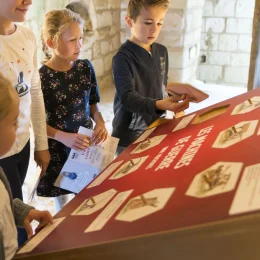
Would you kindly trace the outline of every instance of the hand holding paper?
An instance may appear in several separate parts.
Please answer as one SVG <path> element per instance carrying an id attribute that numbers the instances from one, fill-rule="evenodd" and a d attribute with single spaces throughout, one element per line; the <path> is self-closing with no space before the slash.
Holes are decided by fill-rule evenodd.
<path id="1" fill-rule="evenodd" d="M 95 178 L 106 166 L 113 161 L 118 142 L 118 139 L 110 136 L 109 135 L 105 141 L 97 145 L 90 145 L 87 149 L 80 151 L 71 150 L 69 156 L 60 173 L 54 185 L 61 188 L 77 193 L 79 192 Z M 92 139 L 94 131 L 80 126 L 79 130 L 79 134 L 86 136 L 88 136 Z M 99 128 L 99 131 L 102 131 L 102 128 Z"/>
<path id="2" fill-rule="evenodd" d="M 184 95 L 183 95 L 180 97 L 172 96 L 162 100 L 157 100 L 156 103 L 156 108 L 159 110 L 168 110 L 177 113 L 182 111 L 188 108 L 189 106 L 189 97 Z"/>
<path id="3" fill-rule="evenodd" d="M 198 103 L 208 98 L 210 96 L 204 92 L 196 88 L 189 84 L 182 83 L 178 83 L 172 82 L 167 85 L 166 90 L 168 93 L 175 97 L 180 97 L 183 95 L 188 95 L 190 99 L 190 102 Z"/>
<path id="4" fill-rule="evenodd" d="M 90 138 L 87 136 L 82 134 L 76 133 L 68 133 L 61 131 L 57 131 L 55 135 L 55 139 L 68 147 L 76 150 L 79 151 L 83 150 L 89 147 L 90 143 Z"/>
<path id="5" fill-rule="evenodd" d="M 103 123 L 98 123 L 100 124 L 96 124 L 94 128 L 94 131 L 92 135 L 92 140 L 95 145 L 97 145 L 103 142 L 107 139 L 108 135 L 108 133 L 105 127 L 105 124 Z"/>

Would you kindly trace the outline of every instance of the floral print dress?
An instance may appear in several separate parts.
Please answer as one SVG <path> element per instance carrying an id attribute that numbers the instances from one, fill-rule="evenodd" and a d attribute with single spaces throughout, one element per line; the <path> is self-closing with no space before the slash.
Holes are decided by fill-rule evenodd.
<path id="1" fill-rule="evenodd" d="M 90 106 L 100 101 L 100 95 L 98 89 L 95 73 L 91 63 L 87 60 L 77 60 L 69 71 L 64 72 L 56 71 L 44 65 L 39 69 L 46 112 L 46 119 L 49 126 L 62 131 L 72 133 L 76 133 L 81 125 L 88 128 L 93 128 L 93 124 L 90 115 Z M 37 188 L 37 195 L 45 197 L 54 197 L 65 194 L 71 193 L 72 192 L 53 186 L 60 172 L 68 157 L 70 149 L 60 142 L 50 138 L 48 141 L 51 159 L 45 175 L 41 179 Z"/>

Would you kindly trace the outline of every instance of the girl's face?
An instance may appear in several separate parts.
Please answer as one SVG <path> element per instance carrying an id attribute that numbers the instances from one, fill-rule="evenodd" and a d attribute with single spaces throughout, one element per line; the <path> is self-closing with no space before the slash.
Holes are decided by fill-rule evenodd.
<path id="1" fill-rule="evenodd" d="M 14 90 L 12 94 L 13 95 L 12 104 L 10 110 L 10 111 L 0 122 L 0 156 L 2 156 L 8 152 L 10 150 L 14 143 L 16 138 L 16 131 L 18 126 L 17 121 L 18 116 L 19 112 L 19 99 L 17 94 Z"/>
<path id="2" fill-rule="evenodd" d="M 56 47 L 53 50 L 54 54 L 67 61 L 75 61 L 78 59 L 82 45 L 83 29 L 83 25 L 81 25 L 76 22 L 72 22 L 67 28 L 66 31 L 61 34 L 58 39 Z"/>
<path id="3" fill-rule="evenodd" d="M 133 42 L 149 51 L 150 51 L 150 46 L 157 38 L 161 30 L 165 15 L 166 15 L 166 9 L 162 7 L 158 7 L 156 6 L 154 7 L 142 8 L 136 20 L 137 21 L 132 20 L 130 17 L 126 17 L 126 21 L 128 26 L 131 30 L 131 35 L 130 40 Z"/>
<path id="4" fill-rule="evenodd" d="M 31 4 L 32 4 L 32 0 L 0 0 L 0 21 L 20 22 L 22 22 L 25 20 L 26 14 Z"/>

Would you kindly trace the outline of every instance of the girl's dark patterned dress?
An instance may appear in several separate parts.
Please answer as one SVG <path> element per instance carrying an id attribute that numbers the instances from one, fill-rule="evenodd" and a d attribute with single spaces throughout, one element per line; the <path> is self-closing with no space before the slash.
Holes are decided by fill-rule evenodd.
<path id="1" fill-rule="evenodd" d="M 56 71 L 44 65 L 39 69 L 41 80 L 42 88 L 45 104 L 47 120 L 47 124 L 56 129 L 72 133 L 76 133 L 81 125 L 88 128 L 93 128 L 93 124 L 90 117 L 90 106 L 100 101 L 100 96 L 94 70 L 91 64 L 88 60 L 77 60 L 74 65 L 69 71 L 65 72 Z M 41 178 L 40 182 L 37 188 L 37 196 L 54 197 L 65 194 L 72 193 L 68 191 L 54 186 L 55 181 L 68 157 L 70 149 L 61 143 L 53 139 L 48 139 L 49 149 L 51 155 L 51 159 L 45 176 Z"/>

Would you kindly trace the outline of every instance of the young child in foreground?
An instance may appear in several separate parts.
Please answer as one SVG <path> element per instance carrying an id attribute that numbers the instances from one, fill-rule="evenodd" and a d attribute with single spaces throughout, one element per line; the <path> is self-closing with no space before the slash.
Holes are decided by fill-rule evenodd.
<path id="1" fill-rule="evenodd" d="M 9 183 L 1 167 L 0 168 L 0 241 L 0 260 L 11 259 L 15 254 L 18 247 L 17 238 L 17 231 L 16 226 L 24 227 L 26 229 L 29 239 L 33 233 L 30 223 L 34 220 L 38 220 L 39 224 L 35 231 L 37 232 L 49 223 L 52 223 L 52 215 L 47 211 L 39 211 L 28 205 L 24 204 L 21 200 L 17 198 L 13 200 Z M 0 74 L 0 156 L 5 155 L 11 148 L 15 141 L 16 135 L 16 131 L 18 127 L 17 120 L 19 113 L 19 103 L 20 101 L 17 93 L 9 81 Z"/>
<path id="2" fill-rule="evenodd" d="M 121 152 L 131 143 L 155 120 L 162 116 L 166 110 L 172 111 L 176 113 L 187 109 L 189 105 L 189 98 L 184 96 L 180 97 L 169 97 L 165 98 L 164 94 L 167 83 L 168 71 L 168 53 L 166 47 L 155 42 L 160 32 L 169 3 L 169 0 L 130 0 L 128 6 L 128 11 L 125 19 L 127 24 L 131 31 L 131 36 L 120 48 L 113 58 L 112 68 L 116 90 L 114 101 L 114 110 L 113 129 L 112 136 L 116 137 L 120 139 L 117 153 Z"/>

